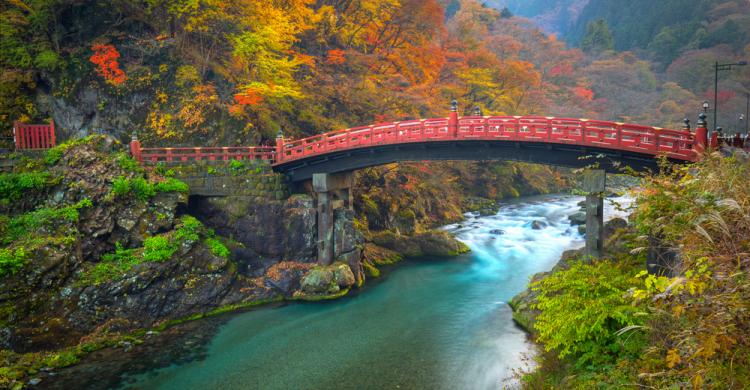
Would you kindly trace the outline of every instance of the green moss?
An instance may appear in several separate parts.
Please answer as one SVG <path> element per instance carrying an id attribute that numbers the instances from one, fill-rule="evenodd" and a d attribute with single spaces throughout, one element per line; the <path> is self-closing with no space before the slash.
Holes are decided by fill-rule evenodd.
<path id="1" fill-rule="evenodd" d="M 205 245 L 210 249 L 211 253 L 217 256 L 225 258 L 229 257 L 230 253 L 229 249 L 219 240 L 215 238 L 210 237 L 205 240 Z"/>
<path id="2" fill-rule="evenodd" d="M 56 353 L 49 356 L 45 359 L 43 364 L 48 367 L 59 368 L 66 367 L 77 363 L 80 359 L 76 350 L 67 350 Z"/>
<path id="3" fill-rule="evenodd" d="M 331 300 L 340 298 L 348 294 L 351 288 L 346 288 L 340 290 L 337 292 L 330 294 L 320 294 L 322 295 L 314 294 L 304 294 L 300 293 L 293 296 L 292 300 L 312 301 L 310 302 L 316 301 Z"/>
<path id="4" fill-rule="evenodd" d="M 73 205 L 69 206 L 54 208 L 41 208 L 29 213 L 21 215 L 10 220 L 7 224 L 0 232 L 3 236 L 0 236 L 0 244 L 8 245 L 12 242 L 23 237 L 27 237 L 43 227 L 52 227 L 57 223 L 71 222 L 72 223 L 78 222 L 79 214 L 79 209 L 90 207 L 94 204 L 87 198 Z"/>
<path id="5" fill-rule="evenodd" d="M 100 262 L 84 275 L 83 281 L 88 285 L 92 284 L 97 285 L 107 281 L 117 279 L 121 277 L 129 271 L 136 265 L 141 263 L 140 258 L 135 255 L 135 249 L 124 249 L 121 243 L 117 242 L 115 252 L 103 255 Z"/>
<path id="6" fill-rule="evenodd" d="M 171 259 L 173 255 L 177 250 L 177 246 L 170 242 L 169 238 L 164 236 L 155 236 L 147 238 L 144 242 L 143 260 L 153 262 L 162 262 Z"/>
<path id="7" fill-rule="evenodd" d="M 124 198 L 132 194 L 139 200 L 145 201 L 153 197 L 158 193 L 171 193 L 175 192 L 182 193 L 189 193 L 189 188 L 187 184 L 175 178 L 168 178 L 162 182 L 152 183 L 142 177 L 128 178 L 124 176 L 119 176 L 113 180 L 112 192 L 118 197 Z"/>
<path id="8" fill-rule="evenodd" d="M 78 139 L 73 139 L 49 149 L 45 154 L 44 163 L 49 166 L 55 165 L 62 157 L 67 150 L 73 147 L 80 145 L 87 144 L 91 142 L 98 137 L 102 137 L 97 135 L 92 135 L 87 137 Z"/>
<path id="9" fill-rule="evenodd" d="M 365 272 L 367 276 L 372 277 L 376 277 L 374 278 L 380 277 L 380 270 L 378 269 L 373 265 L 368 262 L 363 262 L 363 267 Z"/>

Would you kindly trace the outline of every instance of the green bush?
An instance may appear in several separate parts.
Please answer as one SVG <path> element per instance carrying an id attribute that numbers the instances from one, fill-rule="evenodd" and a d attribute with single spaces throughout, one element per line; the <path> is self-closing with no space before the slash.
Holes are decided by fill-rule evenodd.
<path id="1" fill-rule="evenodd" d="M 532 290 L 540 292 L 535 307 L 541 311 L 533 327 L 539 331 L 538 341 L 542 343 L 547 351 L 555 351 L 560 358 L 571 357 L 579 368 L 594 368 L 613 363 L 620 358 L 637 356 L 645 342 L 641 333 L 636 332 L 620 337 L 617 332 L 629 326 L 641 326 L 645 320 L 635 314 L 641 310 L 633 304 L 633 300 L 628 294 L 629 289 L 639 285 L 639 280 L 635 277 L 637 266 L 628 264 L 624 261 L 616 262 L 603 260 L 592 263 L 580 261 L 573 263 L 569 269 L 555 272 L 532 285 Z"/>
<path id="2" fill-rule="evenodd" d="M 138 173 L 143 171 L 139 163 L 135 160 L 129 155 L 123 152 L 117 154 L 115 162 L 116 161 L 119 167 L 126 171 L 131 172 Z"/>
<path id="3" fill-rule="evenodd" d="M 116 196 L 120 197 L 124 197 L 129 194 L 131 190 L 130 183 L 129 179 L 128 179 L 123 176 L 118 176 L 120 177 L 115 178 L 113 182 L 113 186 L 112 191 Z"/>
<path id="4" fill-rule="evenodd" d="M 176 250 L 178 249 L 176 245 L 172 244 L 168 238 L 164 236 L 154 236 L 146 239 L 144 243 L 143 260 L 153 262 L 162 262 L 171 259 Z"/>
<path id="5" fill-rule="evenodd" d="M 219 240 L 215 238 L 211 237 L 205 240 L 205 243 L 210 250 L 212 254 L 219 257 L 228 258 L 230 254 L 229 249 Z"/>
<path id="6" fill-rule="evenodd" d="M 11 202 L 20 199 L 30 190 L 40 190 L 50 185 L 54 185 L 54 181 L 50 179 L 50 172 L 25 172 L 21 173 L 0 174 L 0 200 L 7 202 Z"/>
<path id="7" fill-rule="evenodd" d="M 14 250 L 7 248 L 0 248 L 0 278 L 10 274 L 14 274 L 23 267 L 26 262 L 26 254 L 23 248 L 17 248 Z"/>
<path id="8" fill-rule="evenodd" d="M 186 215 L 181 217 L 175 233 L 175 239 L 180 242 L 187 242 L 192 243 L 197 242 L 200 238 L 200 233 L 203 227 L 202 223 L 192 216 Z"/>
<path id="9" fill-rule="evenodd" d="M 137 198 L 144 201 L 149 199 L 156 195 L 156 191 L 153 184 L 150 183 L 145 179 L 141 177 L 137 177 L 130 181 L 130 185 L 131 189 Z"/>

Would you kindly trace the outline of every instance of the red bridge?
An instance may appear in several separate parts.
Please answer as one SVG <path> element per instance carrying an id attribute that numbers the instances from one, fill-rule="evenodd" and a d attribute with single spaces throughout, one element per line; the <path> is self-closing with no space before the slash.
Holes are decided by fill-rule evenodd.
<path id="1" fill-rule="evenodd" d="M 292 181 L 309 180 L 313 173 L 334 173 L 399 161 L 450 160 L 510 160 L 578 167 L 599 163 L 601 168 L 613 172 L 624 164 L 636 169 L 657 168 L 657 156 L 663 156 L 674 162 L 695 162 L 707 145 L 705 124 L 700 123 L 694 134 L 688 127 L 680 131 L 648 126 L 596 120 L 533 116 L 458 116 L 454 108 L 449 117 L 383 123 L 340 130 L 292 141 L 286 140 L 280 134 L 276 147 L 142 148 L 136 139 L 131 144 L 131 150 L 136 159 L 145 163 L 232 160 L 265 160 L 272 163 L 274 170 L 286 174 Z"/>

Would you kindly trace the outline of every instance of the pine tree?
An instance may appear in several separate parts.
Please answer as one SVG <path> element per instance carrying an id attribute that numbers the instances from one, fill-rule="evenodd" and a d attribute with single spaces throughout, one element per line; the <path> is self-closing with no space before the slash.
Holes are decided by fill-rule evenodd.
<path id="1" fill-rule="evenodd" d="M 608 25 L 604 19 L 599 19 L 588 23 L 585 36 L 584 37 L 581 44 L 581 48 L 586 52 L 601 52 L 613 49 L 613 37 Z"/>

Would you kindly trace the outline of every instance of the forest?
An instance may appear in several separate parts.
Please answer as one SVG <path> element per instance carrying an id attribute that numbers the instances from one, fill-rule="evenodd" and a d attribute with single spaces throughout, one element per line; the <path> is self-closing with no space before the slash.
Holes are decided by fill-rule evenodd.
<path id="1" fill-rule="evenodd" d="M 287 140 L 360 125 L 414 118 L 447 117 L 453 98 L 461 115 L 541 115 L 627 122 L 680 130 L 687 124 L 693 127 L 706 100 L 709 113 L 718 112 L 718 125 L 727 132 L 744 131 L 750 106 L 750 66 L 735 66 L 718 74 L 717 107 L 713 107 L 715 65 L 750 60 L 750 7 L 747 0 L 5 0 L 0 3 L 0 153 L 12 147 L 14 122 L 55 123 L 61 144 L 35 159 L 24 157 L 13 172 L 0 174 L 0 276 L 14 281 L 0 306 L 0 325 L 25 330 L 29 346 L 0 352 L 0 387 L 23 388 L 44 367 L 65 368 L 106 346 L 134 342 L 150 328 L 165 330 L 171 325 L 271 301 L 300 300 L 300 280 L 317 272 L 327 277 L 322 290 L 335 287 L 335 298 L 362 286 L 363 277 L 380 278 L 380 269 L 402 259 L 387 245 L 426 236 L 429 245 L 451 236 L 436 228 L 465 219 L 466 212 L 497 213 L 497 201 L 532 194 L 562 193 L 574 188 L 576 171 L 528 164 L 469 162 L 389 164 L 357 171 L 351 223 L 345 225 L 363 253 L 340 286 L 333 281 L 334 271 L 314 266 L 313 234 L 290 234 L 290 228 L 308 229 L 311 233 L 315 223 L 312 197 L 293 194 L 271 167 L 235 161 L 224 169 L 236 180 L 252 181 L 254 196 L 250 205 L 202 204 L 205 214 L 226 212 L 233 218 L 205 219 L 186 215 L 189 188 L 165 165 L 144 168 L 124 152 L 123 144 L 136 137 L 146 146 L 271 146 L 279 134 Z M 642 175 L 630 224 L 613 236 L 613 249 L 602 262 L 573 261 L 531 284 L 538 316 L 531 334 L 544 351 L 536 358 L 537 370 L 517 375 L 525 388 L 742 388 L 750 383 L 749 294 L 747 278 L 750 235 L 748 156 L 728 157 L 717 152 L 686 168 L 663 164 L 661 174 Z M 130 300 L 119 295 L 133 279 L 157 291 L 163 281 L 184 283 L 185 305 L 151 315 L 150 297 Z M 675 275 L 648 275 L 643 266 L 653 244 L 679 248 L 683 267 Z M 50 257 L 64 265 L 42 294 L 26 299 L 35 288 L 22 277 Z M 126 322 L 107 309 L 115 302 L 137 302 L 139 311 Z M 99 294 L 80 305 L 61 292 L 70 287 Z M 40 332 L 36 315 L 59 314 L 49 326 L 60 339 Z M 242 222 L 258 231 L 241 231 L 248 247 L 233 235 L 242 229 L 212 223 Z M 259 256 L 253 244 L 273 253 L 255 264 L 235 255 Z M 57 300 L 73 308 L 61 315 L 50 302 Z"/>
<path id="2" fill-rule="evenodd" d="M 532 21 L 471 1 L 331 1 L 293 0 L 272 2 L 252 1 L 103 1 L 33 0 L 2 3 L 2 41 L 0 45 L 0 131 L 9 138 L 13 121 L 42 121 L 53 118 L 67 135 L 105 130 L 127 139 L 133 132 L 151 144 L 201 144 L 244 145 L 268 142 L 281 130 L 290 138 L 380 121 L 446 115 L 451 98 L 459 100 L 463 113 L 473 112 L 476 105 L 486 114 L 531 114 L 615 120 L 678 128 L 686 117 L 694 120 L 703 101 L 712 98 L 713 60 L 732 61 L 748 57 L 748 9 L 741 0 L 710 2 L 694 0 L 696 7 L 682 7 L 680 2 L 662 2 L 660 11 L 642 17 L 638 1 L 623 7 L 620 2 L 590 1 L 566 38 L 542 31 Z M 735 127 L 744 103 L 750 69 L 744 68 L 722 74 L 719 95 L 721 125 Z"/>

